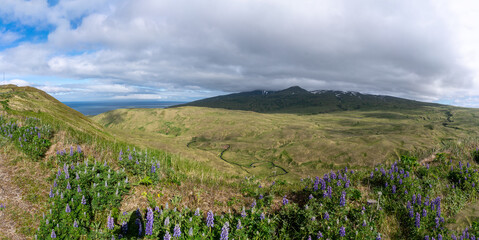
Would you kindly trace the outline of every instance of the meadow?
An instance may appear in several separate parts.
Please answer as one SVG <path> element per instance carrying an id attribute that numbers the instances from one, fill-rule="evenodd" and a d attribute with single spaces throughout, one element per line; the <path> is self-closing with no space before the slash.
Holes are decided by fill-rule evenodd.
<path id="1" fill-rule="evenodd" d="M 11 239 L 289 239 L 475 239 L 479 232 L 479 224 L 475 211 L 478 205 L 479 151 L 474 129 L 477 124 L 472 117 L 476 110 L 455 108 L 420 110 L 405 112 L 348 112 L 320 115 L 257 114 L 248 112 L 189 108 L 156 110 L 157 124 L 166 127 L 157 131 L 154 124 L 136 124 L 129 135 L 127 125 L 120 131 L 121 124 L 131 118 L 127 113 L 110 116 L 111 124 L 106 128 L 84 117 L 75 118 L 76 111 L 53 101 L 37 89 L 11 87 L 0 96 L 0 101 L 6 102 L 0 112 L 0 179 L 3 183 L 0 198 L 0 238 Z M 303 135 L 313 137 L 315 133 L 332 147 L 338 145 L 349 155 L 330 159 L 326 153 L 318 165 L 303 164 L 312 151 L 299 158 L 300 140 Z M 240 138 L 246 149 L 252 138 L 259 141 L 257 149 L 281 141 L 279 136 L 292 141 L 278 149 L 290 160 L 258 157 L 258 163 L 272 161 L 275 165 L 263 166 L 247 159 L 237 160 Z M 357 140 L 375 132 L 379 140 L 370 146 Z M 203 137 L 196 133 L 215 124 L 226 127 L 222 130 L 206 132 Z M 378 159 L 352 158 L 363 155 L 362 146 L 368 155 L 378 154 Z M 199 118 L 196 125 L 188 114 L 188 110 Z M 238 135 L 232 137 L 228 127 L 234 128 Z M 314 149 L 318 146 L 311 139 L 308 146 Z M 146 113 L 137 118 L 148 120 Z M 280 167 L 289 173 L 280 175 Z M 276 175 L 269 175 L 276 166 Z M 117 110 L 131 112 L 145 110 Z M 55 107 L 64 114 L 55 113 Z"/>

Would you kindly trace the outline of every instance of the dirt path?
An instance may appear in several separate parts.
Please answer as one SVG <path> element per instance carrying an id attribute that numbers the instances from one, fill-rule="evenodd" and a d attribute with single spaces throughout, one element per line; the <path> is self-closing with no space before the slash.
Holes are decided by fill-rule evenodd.
<path id="1" fill-rule="evenodd" d="M 30 205 L 22 199 L 22 190 L 15 185 L 10 177 L 13 174 L 9 171 L 7 161 L 4 155 L 0 152 L 0 203 L 5 204 L 5 209 L 0 210 L 0 239 L 6 238 L 7 239 L 28 239 L 18 232 L 17 225 L 13 219 L 14 211 L 16 209 L 31 209 Z"/>

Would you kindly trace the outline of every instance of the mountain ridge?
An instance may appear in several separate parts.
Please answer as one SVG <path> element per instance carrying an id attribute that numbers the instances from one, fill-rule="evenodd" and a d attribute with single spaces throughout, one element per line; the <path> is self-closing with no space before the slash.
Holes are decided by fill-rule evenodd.
<path id="1" fill-rule="evenodd" d="M 402 98 L 384 95 L 374 95 L 351 91 L 321 90 L 308 91 L 298 86 L 291 87 L 278 91 L 260 90 L 256 90 L 212 97 L 195 101 L 189 103 L 172 106 L 172 107 L 191 106 L 229 109 L 230 110 L 243 110 L 264 113 L 286 113 L 309 114 L 315 114 L 339 111 L 358 110 L 383 110 L 384 108 L 391 109 L 413 109 L 431 106 L 443 106 L 440 104 L 423 102 Z"/>

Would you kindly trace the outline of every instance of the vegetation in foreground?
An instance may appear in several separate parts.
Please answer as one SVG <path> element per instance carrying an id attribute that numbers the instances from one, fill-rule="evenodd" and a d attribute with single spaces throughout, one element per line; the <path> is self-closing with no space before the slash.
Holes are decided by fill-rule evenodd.
<path id="1" fill-rule="evenodd" d="M 39 176 L 33 180 L 27 173 L 13 171 L 11 177 L 25 189 L 48 182 L 43 196 L 25 195 L 21 201 L 27 201 L 39 209 L 31 216 L 21 214 L 14 202 L 8 200 L 0 202 L 1 215 L 17 219 L 18 228 L 28 237 L 41 239 L 62 238 L 85 239 L 110 239 L 115 238 L 142 239 L 318 239 L 470 239 L 475 239 L 479 229 L 475 214 L 467 212 L 478 204 L 477 198 L 479 189 L 477 167 L 478 156 L 477 141 L 464 141 L 455 145 L 447 146 L 431 158 L 420 160 L 414 154 L 404 155 L 390 164 L 377 164 L 373 167 L 351 168 L 344 167 L 317 177 L 308 177 L 301 180 L 287 180 L 249 177 L 225 176 L 192 161 L 150 149 L 141 149 L 131 145 L 75 132 L 69 124 L 58 125 L 48 117 L 26 111 L 6 111 L 1 120 L 0 139 L 3 151 L 0 161 L 16 168 L 25 165 L 38 166 L 47 172 L 46 177 Z M 205 183 L 226 187 L 232 193 L 239 192 L 242 198 L 231 198 L 224 201 L 215 200 L 215 196 L 201 197 L 201 190 L 193 194 L 197 196 L 193 201 L 185 197 L 189 195 L 161 196 L 162 192 L 190 185 L 201 187 Z M 136 200 L 129 201 L 140 193 L 146 204 Z M 204 173 L 214 175 L 203 180 L 199 176 Z M 66 130 L 69 136 L 62 139 L 60 134 Z M 203 202 L 211 203 L 201 206 L 194 203 Z M 32 179 L 26 182 L 21 178 Z"/>

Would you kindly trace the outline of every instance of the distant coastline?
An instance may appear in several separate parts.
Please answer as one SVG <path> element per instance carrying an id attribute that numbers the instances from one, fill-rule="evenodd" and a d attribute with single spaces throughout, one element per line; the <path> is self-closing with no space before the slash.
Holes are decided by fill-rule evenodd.
<path id="1" fill-rule="evenodd" d="M 175 105 L 184 103 L 186 102 L 168 101 L 78 101 L 74 102 L 62 102 L 66 105 L 80 112 L 85 115 L 96 115 L 105 112 L 117 109 L 128 108 L 164 108 Z"/>

